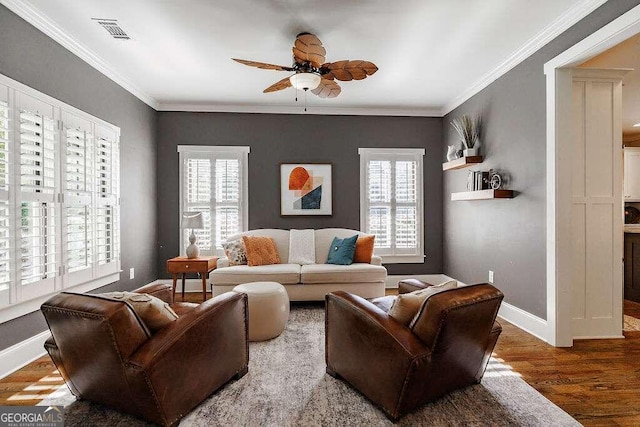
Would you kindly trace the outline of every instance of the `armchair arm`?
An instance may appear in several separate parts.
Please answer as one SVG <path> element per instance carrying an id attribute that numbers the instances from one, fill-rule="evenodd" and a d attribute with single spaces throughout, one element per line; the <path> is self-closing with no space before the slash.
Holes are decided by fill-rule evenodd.
<path id="1" fill-rule="evenodd" d="M 155 283 L 143 286 L 133 291 L 133 292 L 138 293 L 145 293 L 156 297 L 162 300 L 167 303 L 171 304 L 174 302 L 173 297 L 173 286 L 170 284 Z"/>
<path id="2" fill-rule="evenodd" d="M 247 294 L 229 292 L 206 301 L 161 330 L 136 351 L 130 358 L 127 364 L 127 372 L 130 388 L 135 396 L 149 396 L 139 401 L 139 406 L 157 415 L 157 407 L 163 407 L 164 424 L 171 424 L 184 415 L 171 410 L 182 407 L 193 407 L 235 376 L 241 376 L 246 372 L 248 365 L 248 329 Z"/>
<path id="3" fill-rule="evenodd" d="M 219 257 L 217 261 L 216 268 L 218 269 L 226 267 L 229 267 L 229 259 L 226 257 Z"/>
<path id="4" fill-rule="evenodd" d="M 345 292 L 339 291 L 326 295 L 326 357 L 327 369 L 330 374 L 341 376 L 369 398 L 381 406 L 388 414 L 396 414 L 407 376 L 415 364 L 427 365 L 431 355 L 430 351 L 409 329 L 363 298 Z"/>
<path id="5" fill-rule="evenodd" d="M 382 259 L 381 257 L 376 255 L 372 255 L 371 261 L 370 264 L 374 265 L 378 265 L 378 266 L 382 265 Z"/>

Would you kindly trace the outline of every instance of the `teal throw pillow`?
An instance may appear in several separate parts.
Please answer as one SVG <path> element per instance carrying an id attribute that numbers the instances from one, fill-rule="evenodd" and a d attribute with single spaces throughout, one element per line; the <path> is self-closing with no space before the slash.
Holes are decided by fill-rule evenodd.
<path id="1" fill-rule="evenodd" d="M 332 242 L 328 253 L 327 264 L 342 265 L 348 265 L 352 264 L 355 251 L 355 248 L 358 235 L 352 237 L 341 239 L 335 237 Z"/>

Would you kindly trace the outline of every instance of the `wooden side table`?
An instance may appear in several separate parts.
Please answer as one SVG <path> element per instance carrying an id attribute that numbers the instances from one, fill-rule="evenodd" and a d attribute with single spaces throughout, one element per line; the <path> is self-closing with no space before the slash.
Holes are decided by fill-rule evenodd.
<path id="1" fill-rule="evenodd" d="M 186 273 L 200 273 L 202 277 L 202 291 L 203 303 L 206 299 L 206 285 L 208 273 L 216 269 L 218 257 L 214 256 L 204 256 L 196 258 L 178 257 L 167 260 L 167 271 L 173 274 L 173 293 L 175 298 L 175 293 L 177 284 L 178 274 L 182 274 L 182 299 L 184 302 L 185 283 Z"/>

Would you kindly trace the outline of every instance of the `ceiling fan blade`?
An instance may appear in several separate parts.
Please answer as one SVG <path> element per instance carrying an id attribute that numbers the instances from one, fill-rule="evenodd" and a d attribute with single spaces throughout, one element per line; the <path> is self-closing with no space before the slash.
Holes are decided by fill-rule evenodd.
<path id="1" fill-rule="evenodd" d="M 326 70 L 326 72 L 322 73 L 324 78 L 328 78 L 329 75 L 340 81 L 362 80 L 378 71 L 378 67 L 370 61 L 356 60 L 343 60 L 335 62 L 322 64 L 321 70 Z"/>
<path id="2" fill-rule="evenodd" d="M 321 98 L 334 98 L 338 96 L 341 92 L 341 88 L 337 83 L 332 80 L 327 79 L 323 77 L 318 87 L 310 91 Z"/>
<path id="3" fill-rule="evenodd" d="M 307 62 L 313 65 L 314 67 L 319 68 L 325 60 L 326 51 L 321 42 L 315 35 L 307 33 L 300 33 L 297 37 L 294 43 L 293 49 L 293 55 L 296 62 L 302 64 Z"/>
<path id="4" fill-rule="evenodd" d="M 284 71 L 293 71 L 293 68 L 284 66 L 265 63 L 247 60 L 232 58 L 236 62 L 249 66 L 265 69 Z"/>
<path id="5" fill-rule="evenodd" d="M 291 82 L 290 81 L 290 77 L 287 77 L 275 83 L 267 88 L 263 90 L 263 93 L 268 93 L 277 91 L 285 89 L 292 86 Z"/>

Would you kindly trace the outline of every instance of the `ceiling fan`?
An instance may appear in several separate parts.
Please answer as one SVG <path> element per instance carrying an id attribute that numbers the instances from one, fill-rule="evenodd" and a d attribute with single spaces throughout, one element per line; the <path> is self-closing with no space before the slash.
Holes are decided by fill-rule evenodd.
<path id="1" fill-rule="evenodd" d="M 293 48 L 293 63 L 291 67 L 240 59 L 231 58 L 242 64 L 263 69 L 295 72 L 290 76 L 285 78 L 264 89 L 263 93 L 275 92 L 290 87 L 306 91 L 310 91 L 321 98 L 336 98 L 342 90 L 335 80 L 344 81 L 361 80 L 375 73 L 379 69 L 372 62 L 360 60 L 343 60 L 330 63 L 325 61 L 326 51 L 318 37 L 306 32 L 297 35 Z"/>

